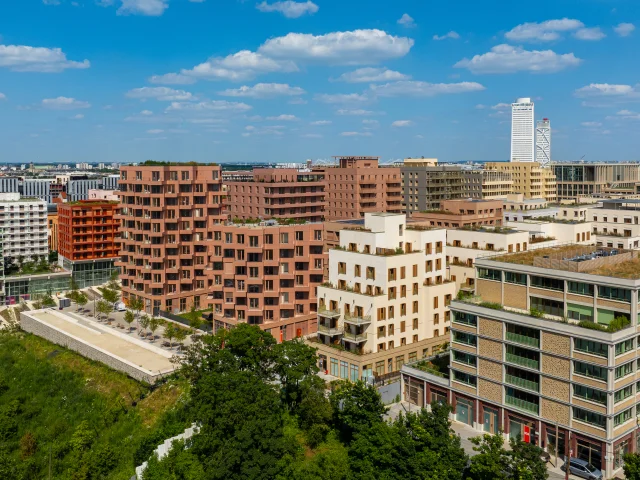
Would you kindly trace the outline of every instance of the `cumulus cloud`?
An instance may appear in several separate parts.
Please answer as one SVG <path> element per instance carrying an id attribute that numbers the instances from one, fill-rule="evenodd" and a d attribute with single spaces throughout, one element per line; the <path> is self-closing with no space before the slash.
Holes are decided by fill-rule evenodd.
<path id="1" fill-rule="evenodd" d="M 473 73 L 479 74 L 524 72 L 537 73 L 550 73 L 557 72 L 566 68 L 578 66 L 582 61 L 572 53 L 564 54 L 558 54 L 551 50 L 538 51 L 538 50 L 529 51 L 520 47 L 516 47 L 505 44 L 501 44 L 493 47 L 490 52 L 475 56 L 470 59 L 465 58 L 456 63 L 454 68 L 466 68 Z"/>
<path id="2" fill-rule="evenodd" d="M 194 99 L 193 95 L 189 92 L 182 90 L 176 90 L 166 87 L 143 87 L 130 90 L 125 95 L 130 98 L 143 99 L 143 100 L 150 99 L 154 99 L 162 101 L 185 101 Z"/>
<path id="3" fill-rule="evenodd" d="M 77 114 L 73 116 L 70 118 L 73 120 L 79 120 L 84 119 L 84 115 L 82 114 Z"/>
<path id="4" fill-rule="evenodd" d="M 323 138 L 323 135 L 315 133 L 309 133 L 300 135 L 302 138 Z"/>
<path id="5" fill-rule="evenodd" d="M 366 116 L 375 115 L 376 113 L 377 112 L 361 109 L 340 109 L 335 112 L 339 115 L 361 116 Z"/>
<path id="6" fill-rule="evenodd" d="M 342 136 L 346 136 L 350 137 L 357 136 L 372 136 L 372 133 L 370 132 L 364 132 L 350 131 L 340 132 L 341 137 Z"/>
<path id="7" fill-rule="evenodd" d="M 617 112 L 615 116 L 607 116 L 606 119 L 609 120 L 640 120 L 640 113 L 639 113 L 625 109 Z"/>
<path id="8" fill-rule="evenodd" d="M 231 102 L 224 100 L 220 100 L 216 101 L 204 101 L 195 103 L 183 102 L 172 102 L 167 111 L 199 112 L 205 111 L 211 111 L 242 112 L 250 110 L 252 107 L 244 103 L 235 102 Z"/>
<path id="9" fill-rule="evenodd" d="M 153 112 L 149 110 L 144 110 L 140 112 L 140 115 L 147 116 L 153 115 Z"/>
<path id="10" fill-rule="evenodd" d="M 561 37 L 561 33 L 574 31 L 585 27 L 581 21 L 575 19 L 561 18 L 563 19 L 548 20 L 540 23 L 534 22 L 525 23 L 517 26 L 505 34 L 505 37 L 514 41 L 552 41 L 557 40 Z"/>
<path id="11" fill-rule="evenodd" d="M 398 121 L 394 121 L 391 125 L 393 127 L 408 127 L 413 125 L 413 122 L 409 120 L 396 120 Z"/>
<path id="12" fill-rule="evenodd" d="M 297 121 L 298 119 L 295 115 L 287 114 L 280 114 L 282 115 L 275 116 L 271 116 L 267 117 L 267 120 L 276 121 Z"/>
<path id="13" fill-rule="evenodd" d="M 630 23 L 621 23 L 614 27 L 615 32 L 618 36 L 622 37 L 626 37 L 630 35 L 635 29 L 635 28 L 634 24 Z"/>
<path id="14" fill-rule="evenodd" d="M 294 105 L 303 105 L 308 103 L 307 101 L 299 97 L 295 98 L 294 98 L 288 101 L 289 104 Z"/>
<path id="15" fill-rule="evenodd" d="M 589 128 L 593 128 L 602 126 L 602 123 L 593 121 L 588 121 L 590 122 L 581 122 L 581 126 Z"/>
<path id="16" fill-rule="evenodd" d="M 285 127 L 277 125 L 276 126 L 272 126 L 256 127 L 252 125 L 245 126 L 245 132 L 242 133 L 242 136 L 246 137 L 254 135 L 271 135 L 280 136 L 284 134 Z"/>
<path id="17" fill-rule="evenodd" d="M 176 73 L 169 73 L 162 75 L 154 75 L 149 78 L 148 81 L 153 84 L 174 85 L 185 85 L 192 84 L 196 82 L 195 78 L 190 76 Z"/>
<path id="18" fill-rule="evenodd" d="M 450 31 L 444 35 L 440 36 L 436 35 L 433 36 L 433 40 L 439 41 L 447 39 L 460 39 L 460 35 L 456 32 L 454 31 Z"/>
<path id="19" fill-rule="evenodd" d="M 168 7 L 168 0 L 122 0 L 122 3 L 120 7 L 117 11 L 117 15 L 132 15 L 155 16 L 161 16 Z"/>
<path id="20" fill-rule="evenodd" d="M 416 27 L 416 24 L 414 20 L 411 16 L 406 13 L 404 13 L 401 17 L 401 18 L 397 20 L 397 23 L 407 28 L 412 28 Z"/>
<path id="21" fill-rule="evenodd" d="M 374 82 L 393 81 L 409 79 L 410 77 L 399 72 L 388 69 L 384 67 L 380 68 L 366 67 L 342 74 L 338 79 L 339 81 L 343 81 L 351 83 L 357 83 L 364 82 L 369 83 Z"/>
<path id="22" fill-rule="evenodd" d="M 578 97 L 623 97 L 625 98 L 638 97 L 640 90 L 640 85 L 633 86 L 622 84 L 609 84 L 605 83 L 601 84 L 593 83 L 575 90 L 574 94 Z"/>
<path id="23" fill-rule="evenodd" d="M 398 96 L 411 96 L 422 97 L 439 95 L 444 94 L 451 94 L 481 91 L 485 89 L 484 85 L 474 82 L 444 83 L 435 84 L 419 81 L 401 81 L 380 85 L 371 85 L 370 88 L 374 95 L 385 97 Z"/>
<path id="24" fill-rule="evenodd" d="M 321 102 L 330 104 L 363 103 L 369 102 L 370 98 L 363 94 L 351 93 L 353 94 L 315 94 L 314 99 Z"/>
<path id="25" fill-rule="evenodd" d="M 302 2 L 297 2 L 288 0 L 286 1 L 280 1 L 270 4 L 265 1 L 255 6 L 260 12 L 279 12 L 287 18 L 298 18 L 306 14 L 311 15 L 316 13 L 320 8 L 314 3 L 310 1 Z"/>
<path id="26" fill-rule="evenodd" d="M 600 40 L 606 36 L 599 27 L 595 27 L 591 28 L 582 28 L 576 31 L 573 35 L 576 38 L 580 40 L 595 41 Z"/>
<path id="27" fill-rule="evenodd" d="M 323 126 L 332 124 L 332 121 L 328 120 L 320 120 L 316 121 L 310 122 L 310 125 Z"/>
<path id="28" fill-rule="evenodd" d="M 36 47 L 20 45 L 0 45 L 0 67 L 4 67 L 14 71 L 25 72 L 34 72 L 55 73 L 60 72 L 66 69 L 85 69 L 90 67 L 90 62 L 86 59 L 81 62 L 68 60 L 65 53 L 59 48 L 54 48 Z"/>
<path id="29" fill-rule="evenodd" d="M 237 89 L 228 89 L 218 93 L 224 96 L 259 98 L 265 98 L 279 96 L 293 96 L 302 95 L 306 93 L 302 88 L 289 86 L 288 84 L 268 83 L 259 83 L 251 87 L 249 86 L 243 86 Z"/>
<path id="30" fill-rule="evenodd" d="M 505 103 L 499 103 L 490 107 L 492 108 L 490 109 L 497 110 L 502 110 L 509 109 L 511 108 L 511 104 Z"/>
<path id="31" fill-rule="evenodd" d="M 398 58 L 407 54 L 415 42 L 411 38 L 392 36 L 381 30 L 373 29 L 336 32 L 320 35 L 293 33 L 267 40 L 259 49 L 259 53 L 273 58 L 310 61 L 334 64 L 369 64 L 392 58 Z"/>
<path id="32" fill-rule="evenodd" d="M 41 106 L 46 109 L 57 110 L 63 110 L 84 109 L 92 107 L 89 102 L 77 100 L 74 98 L 60 96 L 56 98 L 42 99 Z"/>

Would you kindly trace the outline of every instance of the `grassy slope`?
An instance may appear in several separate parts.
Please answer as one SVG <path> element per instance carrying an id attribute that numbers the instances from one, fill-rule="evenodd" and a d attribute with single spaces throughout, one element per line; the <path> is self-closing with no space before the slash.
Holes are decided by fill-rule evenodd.
<path id="1" fill-rule="evenodd" d="M 168 422 L 166 413 L 178 402 L 185 389 L 184 383 L 172 381 L 154 390 L 98 363 L 84 358 L 73 352 L 29 334 L 0 334 L 0 423 L 3 421 L 2 408 L 11 404 L 18 405 L 17 431 L 8 430 L 0 425 L 0 446 L 19 463 L 28 464 L 31 478 L 47 478 L 48 456 L 51 447 L 54 478 L 68 478 L 68 472 L 74 468 L 70 440 L 81 421 L 86 421 L 94 436 L 90 449 L 108 445 L 114 449 L 116 461 L 109 474 L 102 478 L 115 479 L 129 479 L 134 472 L 134 455 L 145 438 L 150 446 L 155 443 L 153 436 L 163 437 L 167 430 L 177 430 L 181 421 L 174 418 Z M 29 432 L 36 440 L 35 454 L 25 456 L 24 437 Z"/>

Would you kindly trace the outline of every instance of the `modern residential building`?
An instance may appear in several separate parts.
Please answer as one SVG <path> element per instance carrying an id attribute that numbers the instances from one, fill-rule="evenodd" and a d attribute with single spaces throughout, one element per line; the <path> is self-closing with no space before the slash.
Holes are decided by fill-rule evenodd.
<path id="1" fill-rule="evenodd" d="M 251 169 L 249 170 L 236 170 L 232 171 L 228 170 L 223 170 L 222 175 L 223 183 L 232 182 L 247 182 L 253 180 L 253 170 Z"/>
<path id="2" fill-rule="evenodd" d="M 525 198 L 543 198 L 550 202 L 555 202 L 557 198 L 557 189 L 554 171 L 551 167 L 543 167 L 537 162 L 522 162 L 512 161 L 510 162 L 487 162 L 484 167 L 489 170 L 494 170 L 509 173 L 513 181 L 512 193 L 519 194 L 523 194 Z"/>
<path id="3" fill-rule="evenodd" d="M 119 179 L 120 212 L 116 218 L 120 219 L 121 247 L 121 260 L 118 265 L 121 269 L 123 299 L 127 301 L 134 296 L 144 299 L 146 312 L 165 310 L 171 312 L 187 311 L 194 305 L 199 308 L 205 304 L 207 293 L 206 283 L 208 279 L 206 268 L 209 242 L 213 239 L 213 227 L 224 222 L 222 190 L 221 167 L 216 165 L 171 164 L 154 162 L 150 162 L 136 166 L 122 166 Z"/>
<path id="4" fill-rule="evenodd" d="M 474 168 L 462 170 L 464 185 L 464 198 L 481 199 L 489 199 L 504 198 L 512 192 L 513 186 L 513 181 L 510 173 L 501 171 L 481 169 Z"/>
<path id="5" fill-rule="evenodd" d="M 3 232 L 3 258 L 11 258 L 17 261 L 20 258 L 28 261 L 48 255 L 47 205 L 45 201 L 35 198 L 21 197 L 20 193 L 1 193 L 0 198 L 0 228 Z"/>
<path id="6" fill-rule="evenodd" d="M 456 200 L 443 200 L 439 209 L 413 213 L 410 218 L 411 222 L 419 223 L 423 225 L 442 228 L 456 228 L 476 226 L 500 226 L 503 222 L 503 204 L 502 200 L 481 200 L 460 199 Z"/>
<path id="7" fill-rule="evenodd" d="M 274 220 L 257 224 L 238 224 L 218 225 L 212 228 L 213 237 L 208 243 L 209 262 L 206 269 L 208 294 L 205 305 L 212 307 L 215 330 L 231 327 L 239 323 L 254 324 L 269 332 L 280 341 L 308 335 L 316 332 L 317 316 L 316 288 L 323 282 L 323 269 L 327 255 L 323 251 L 323 223 L 310 223 L 290 225 L 279 225 Z"/>
<path id="8" fill-rule="evenodd" d="M 606 199 L 597 205 L 574 207 L 579 212 L 583 212 L 592 225 L 592 232 L 595 237 L 596 245 L 601 246 L 630 249 L 640 247 L 640 200 L 634 199 L 612 200 Z"/>
<path id="9" fill-rule="evenodd" d="M 89 190 L 96 190 L 96 189 L 112 191 L 118 189 L 119 174 L 100 177 L 82 177 L 72 176 L 67 183 L 66 190 L 68 200 L 73 202 L 83 200 L 87 200 L 89 197 Z"/>
<path id="10" fill-rule="evenodd" d="M 466 194 L 465 177 L 462 166 L 446 165 L 438 165 L 437 159 L 407 158 L 401 167 L 403 204 L 405 213 L 409 215 L 415 212 L 441 209 L 440 203 L 445 200 L 465 198 Z"/>
<path id="11" fill-rule="evenodd" d="M 534 145 L 535 139 L 534 110 L 534 104 L 530 98 L 518 98 L 512 105 L 511 153 L 510 156 L 510 162 L 534 162 L 535 158 L 535 149 Z"/>
<path id="12" fill-rule="evenodd" d="M 640 163 L 635 162 L 625 163 L 596 163 L 574 162 L 559 162 L 552 165 L 556 178 L 558 200 L 577 200 L 582 196 L 606 196 L 606 191 L 624 187 L 630 189 L 636 189 L 635 185 L 640 181 Z"/>
<path id="13" fill-rule="evenodd" d="M 402 377 L 405 399 L 422 406 L 431 401 L 445 401 L 453 406 L 455 419 L 487 433 L 503 432 L 506 437 L 521 437 L 562 458 L 567 454 L 585 460 L 603 471 L 607 479 L 621 473 L 622 455 L 640 448 L 637 426 L 639 383 L 637 323 L 640 285 L 640 259 L 637 252 L 603 247 L 567 245 L 476 259 L 476 297 L 452 302 L 451 345 L 449 365 L 436 374 L 430 368 L 435 358 L 403 366 Z"/>
<path id="14" fill-rule="evenodd" d="M 335 166 L 314 167 L 312 171 L 324 174 L 326 185 L 325 189 L 326 199 L 325 220 L 356 219 L 364 218 L 365 213 L 384 212 L 399 213 L 403 212 L 402 201 L 402 182 L 400 168 L 395 166 L 380 166 L 378 157 L 335 157 L 339 163 Z"/>
<path id="15" fill-rule="evenodd" d="M 49 209 L 47 214 L 48 230 L 48 247 L 50 251 L 58 251 L 58 220 L 57 207 L 55 204 L 51 204 L 55 209 Z"/>
<path id="16" fill-rule="evenodd" d="M 318 334 L 308 339 L 318 351 L 321 367 L 333 376 L 355 380 L 399 371 L 403 363 L 423 356 L 440 348 L 449 328 L 448 306 L 455 293 L 455 284 L 447 280 L 445 258 L 446 231 L 407 225 L 405 215 L 386 213 L 366 213 L 363 225 L 345 228 L 340 233 L 340 247 L 329 251 L 329 281 L 318 287 Z"/>
<path id="17" fill-rule="evenodd" d="M 324 174 L 312 171 L 306 168 L 302 169 L 294 168 L 255 168 L 253 172 L 251 181 L 226 181 L 225 185 L 227 189 L 227 202 L 231 219 L 247 220 L 252 219 L 297 219 L 315 222 L 322 221 L 326 204 Z"/>
<path id="18" fill-rule="evenodd" d="M 544 118 L 544 119 L 536 123 L 536 161 L 542 166 L 548 166 L 551 162 L 551 133 L 550 122 L 548 118 Z"/>
<path id="19" fill-rule="evenodd" d="M 544 218 L 540 217 L 536 219 L 530 219 L 519 221 L 507 221 L 504 226 L 528 232 L 530 237 L 529 242 L 531 245 L 536 244 L 538 248 L 544 245 L 549 246 L 568 243 L 579 244 L 593 245 L 595 241 L 592 234 L 592 223 L 582 220 L 567 219 L 552 217 Z"/>
<path id="20" fill-rule="evenodd" d="M 98 200 L 83 200 L 85 201 L 62 203 L 58 204 L 58 264 L 66 270 L 71 271 L 74 279 L 81 288 L 106 283 L 117 269 L 115 263 L 120 258 L 119 221 L 115 218 L 118 211 L 118 202 Z"/>
<path id="21" fill-rule="evenodd" d="M 88 189 L 88 200 L 93 200 L 114 201 L 119 201 L 118 191 L 116 190 Z"/>

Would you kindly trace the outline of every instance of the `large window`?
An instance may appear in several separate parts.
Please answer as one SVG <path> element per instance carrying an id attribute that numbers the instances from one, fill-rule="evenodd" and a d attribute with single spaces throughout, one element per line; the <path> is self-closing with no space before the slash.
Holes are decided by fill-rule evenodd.
<path id="1" fill-rule="evenodd" d="M 603 391 L 598 390 L 581 385 L 573 385 L 574 392 L 574 396 L 590 401 L 605 405 L 607 400 L 607 393 Z"/>
<path id="2" fill-rule="evenodd" d="M 452 352 L 454 361 L 470 365 L 475 367 L 477 362 L 477 356 L 462 352 L 454 350 Z"/>
<path id="3" fill-rule="evenodd" d="M 454 322 L 472 326 L 477 326 L 477 316 L 471 314 L 455 311 L 454 314 Z"/>
<path id="4" fill-rule="evenodd" d="M 614 416 L 614 427 L 616 427 L 624 423 L 632 418 L 632 412 L 633 408 L 630 408 Z"/>
<path id="5" fill-rule="evenodd" d="M 527 276 L 526 274 L 511 272 L 505 272 L 505 282 L 515 284 L 522 285 L 526 285 L 527 281 Z"/>
<path id="6" fill-rule="evenodd" d="M 631 374 L 633 373 L 633 365 L 634 361 L 626 363 L 620 366 L 615 369 L 615 378 L 616 380 Z"/>
<path id="7" fill-rule="evenodd" d="M 604 344 L 579 338 L 575 338 L 574 341 L 574 349 L 578 351 L 599 356 L 607 358 L 608 354 L 608 346 Z"/>
<path id="8" fill-rule="evenodd" d="M 477 342 L 477 337 L 474 335 L 469 334 L 462 332 L 454 331 L 453 334 L 454 341 L 456 342 L 473 346 L 476 346 Z"/>
<path id="9" fill-rule="evenodd" d="M 617 403 L 622 401 L 629 397 L 633 394 L 633 385 L 629 385 L 615 392 L 614 393 L 614 402 Z"/>
<path id="10" fill-rule="evenodd" d="M 580 321 L 594 321 L 594 312 L 593 307 L 591 307 L 569 303 L 567 303 L 567 314 L 568 318 Z"/>
<path id="11" fill-rule="evenodd" d="M 530 296 L 530 302 L 531 308 L 534 308 L 548 314 L 561 317 L 564 317 L 564 302 L 549 299 Z"/>
<path id="12" fill-rule="evenodd" d="M 478 268 L 478 278 L 492 280 L 501 281 L 501 271 L 492 269 L 482 268 Z"/>
<path id="13" fill-rule="evenodd" d="M 573 418 L 576 420 L 587 423 L 602 428 L 606 428 L 606 418 L 605 416 L 576 407 L 573 407 Z"/>
<path id="14" fill-rule="evenodd" d="M 607 381 L 608 371 L 606 368 L 601 367 L 585 363 L 578 361 L 574 361 L 574 373 L 580 375 L 597 379 Z"/>
<path id="15" fill-rule="evenodd" d="M 531 282 L 529 286 L 534 287 L 562 291 L 564 290 L 564 280 L 561 280 L 552 278 L 535 276 L 531 276 L 530 279 Z"/>
<path id="16" fill-rule="evenodd" d="M 632 339 L 628 339 L 628 340 L 618 343 L 615 346 L 615 355 L 618 356 L 631 351 L 634 349 L 634 340 Z"/>
<path id="17" fill-rule="evenodd" d="M 599 298 L 603 298 L 608 299 L 630 303 L 631 299 L 631 291 L 627 289 L 618 288 L 602 286 L 598 286 L 598 294 Z"/>
<path id="18" fill-rule="evenodd" d="M 454 370 L 452 370 L 453 374 L 453 379 L 456 381 L 464 383 L 470 385 L 475 386 L 477 381 L 476 377 L 472 375 Z"/>
<path id="19" fill-rule="evenodd" d="M 579 282 L 569 281 L 567 285 L 569 294 L 570 293 L 582 295 L 593 296 L 594 292 L 594 285 Z"/>

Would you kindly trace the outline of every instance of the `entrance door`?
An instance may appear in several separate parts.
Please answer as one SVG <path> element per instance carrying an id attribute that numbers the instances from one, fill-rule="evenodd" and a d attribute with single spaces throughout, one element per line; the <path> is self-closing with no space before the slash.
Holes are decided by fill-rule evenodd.
<path id="1" fill-rule="evenodd" d="M 464 404 L 465 403 L 458 402 L 456 405 L 456 420 L 463 423 L 468 424 L 470 419 L 470 414 L 468 405 Z"/>
<path id="2" fill-rule="evenodd" d="M 484 407 L 483 412 L 483 428 L 485 432 L 492 434 L 498 433 L 498 412 L 492 409 Z"/>
<path id="3" fill-rule="evenodd" d="M 512 438 L 517 439 L 519 436 L 521 440 L 522 438 L 523 440 L 523 433 L 522 424 L 518 421 L 511 419 L 509 421 L 509 438 Z"/>

